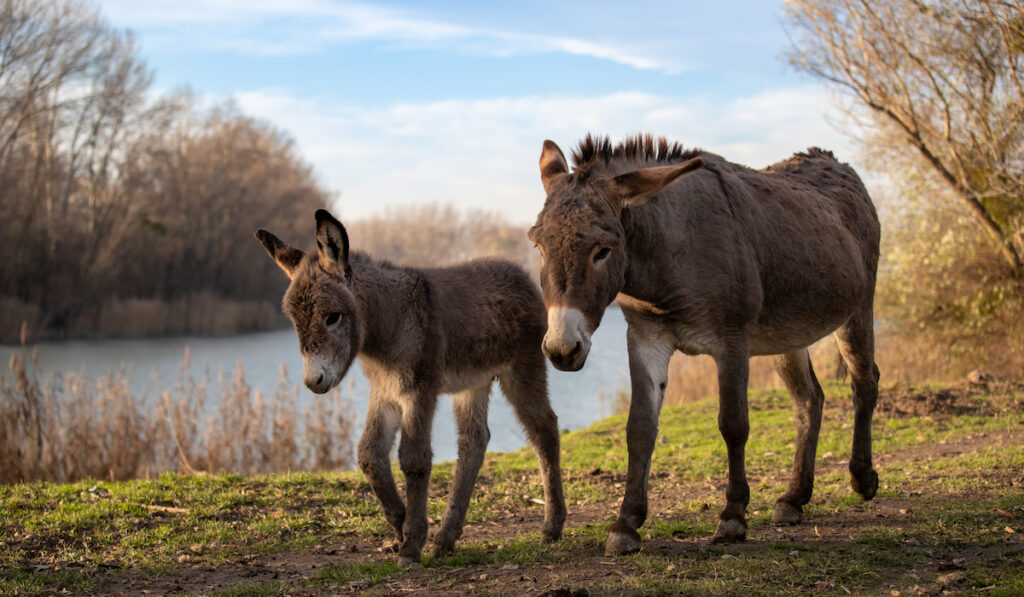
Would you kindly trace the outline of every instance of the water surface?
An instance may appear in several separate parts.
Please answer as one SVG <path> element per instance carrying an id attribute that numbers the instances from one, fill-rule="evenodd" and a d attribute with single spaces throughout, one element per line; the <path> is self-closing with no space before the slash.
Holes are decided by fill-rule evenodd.
<path id="1" fill-rule="evenodd" d="M 246 382 L 271 397 L 280 380 L 280 369 L 283 364 L 293 385 L 301 386 L 301 363 L 296 335 L 292 329 L 275 331 L 220 338 L 198 337 L 116 340 L 82 340 L 37 344 L 39 372 L 43 374 L 75 372 L 91 377 L 100 377 L 124 365 L 132 369 L 131 389 L 136 393 L 157 396 L 178 382 L 187 346 L 190 353 L 189 375 L 200 378 L 207 369 L 214 384 L 208 393 L 211 411 L 215 411 L 220 393 L 216 381 L 219 376 L 229 382 L 238 362 L 244 367 Z M 559 372 L 548 364 L 549 394 L 561 429 L 579 429 L 610 414 L 611 396 L 622 387 L 628 387 L 628 371 L 625 341 L 626 322 L 618 308 L 608 309 L 596 334 L 587 363 L 581 371 L 573 373 Z M 511 451 L 525 446 L 525 436 L 496 382 L 493 386 L 488 420 L 491 433 L 489 451 Z M 434 461 L 454 460 L 457 453 L 457 438 L 450 397 L 444 396 L 439 403 L 433 427 Z M 359 419 L 359 430 L 366 413 L 369 384 L 356 361 L 341 384 L 342 394 L 349 398 Z M 300 408 L 317 399 L 316 395 L 302 386 L 299 397 Z M 19 347 L 2 345 L 0 355 L 6 360 Z"/>

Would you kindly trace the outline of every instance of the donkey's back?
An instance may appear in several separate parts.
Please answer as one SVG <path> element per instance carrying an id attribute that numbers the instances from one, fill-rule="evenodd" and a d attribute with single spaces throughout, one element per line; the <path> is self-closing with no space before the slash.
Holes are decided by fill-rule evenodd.
<path id="1" fill-rule="evenodd" d="M 419 270 L 431 286 L 431 302 L 445 341 L 445 368 L 449 374 L 490 370 L 504 363 L 510 363 L 525 353 L 537 353 L 546 329 L 546 320 L 543 302 L 535 285 L 520 267 L 501 259 L 478 259 L 469 262 L 448 267 Z"/>

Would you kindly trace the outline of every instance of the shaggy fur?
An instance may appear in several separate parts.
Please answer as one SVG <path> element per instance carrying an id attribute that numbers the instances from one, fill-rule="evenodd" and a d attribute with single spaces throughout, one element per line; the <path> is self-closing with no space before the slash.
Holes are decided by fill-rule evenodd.
<path id="1" fill-rule="evenodd" d="M 549 310 L 549 330 L 542 347 L 554 366 L 574 371 L 584 364 L 591 337 L 607 305 L 617 299 L 626 317 L 632 396 L 626 434 L 629 457 L 625 496 L 605 549 L 610 555 L 640 549 L 639 529 L 647 516 L 647 480 L 667 375 L 668 360 L 674 351 L 711 355 L 718 365 L 720 398 L 719 427 L 728 447 L 729 481 L 715 541 L 737 541 L 746 538 L 745 509 L 750 497 L 744 467 L 744 450 L 748 434 L 747 393 L 748 361 L 752 354 L 777 355 L 777 370 L 792 395 L 797 422 L 796 456 L 789 488 L 777 502 L 773 519 L 776 523 L 797 523 L 812 491 L 814 463 L 823 397 L 805 347 L 834 331 L 852 380 L 855 411 L 853 449 L 849 466 L 855 491 L 870 500 L 877 489 L 877 476 L 872 466 L 870 425 L 877 396 L 878 371 L 874 363 L 873 304 L 880 236 L 879 222 L 869 195 L 855 172 L 828 152 L 814 147 L 758 172 L 701 150 L 687 150 L 662 138 L 640 135 L 613 146 L 607 138 L 586 137 L 573 154 L 575 169 L 572 173 L 557 145 L 547 140 L 539 162 L 547 199 L 530 234 L 544 255 L 541 277 L 544 300 Z"/>
<path id="2" fill-rule="evenodd" d="M 264 229 L 256 233 L 266 249 L 292 280 L 282 303 L 298 334 L 304 365 L 304 381 L 311 390 L 322 394 L 341 381 L 357 354 L 372 386 L 365 429 L 359 443 L 358 460 L 400 543 L 399 554 L 402 564 L 419 562 L 428 531 L 427 502 L 432 456 L 430 440 L 432 422 L 438 393 L 452 394 L 459 437 L 455 476 L 440 528 L 434 540 L 435 554 L 448 553 L 461 534 L 468 504 L 489 438 L 487 415 L 490 386 L 497 378 L 538 456 L 545 492 L 544 541 L 554 541 L 560 536 L 566 513 L 561 481 L 558 425 L 548 399 L 545 362 L 539 347 L 546 328 L 542 298 L 526 274 L 514 264 L 496 259 L 479 260 L 447 268 L 421 269 L 397 267 L 349 250 L 344 226 L 324 210 L 316 212 L 318 253 L 305 254 L 288 246 Z M 396 434 L 400 432 L 399 461 L 406 480 L 406 501 L 400 498 L 391 472 L 390 455 Z"/>

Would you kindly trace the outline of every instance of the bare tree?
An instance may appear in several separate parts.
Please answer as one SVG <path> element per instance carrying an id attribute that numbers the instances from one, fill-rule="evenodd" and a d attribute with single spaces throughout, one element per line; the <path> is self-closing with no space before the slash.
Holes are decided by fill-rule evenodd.
<path id="1" fill-rule="evenodd" d="M 229 106 L 200 111 L 187 92 L 153 100 L 150 91 L 151 74 L 129 34 L 109 27 L 93 4 L 76 0 L 0 0 L 0 214 L 0 238 L 4 238 L 4 259 L 0 261 L 0 300 L 17 307 L 0 309 L 0 336 L 10 338 L 19 328 L 21 315 L 4 316 L 7 311 L 28 314 L 34 332 L 52 336 L 74 331 L 91 333 L 112 301 L 127 299 L 186 302 L 194 295 L 212 296 L 226 302 L 278 301 L 281 290 L 279 278 L 250 236 L 260 225 L 305 232 L 309 215 L 328 200 L 289 138 L 270 124 L 245 117 Z"/>
<path id="2" fill-rule="evenodd" d="M 1018 0 L 787 0 L 786 10 L 796 49 L 789 56 L 795 66 L 848 92 L 857 107 L 866 108 L 879 132 L 879 139 L 897 139 L 895 144 L 872 144 L 872 150 L 887 155 L 905 154 L 909 150 L 920 156 L 920 161 L 953 191 L 957 201 L 968 209 L 976 226 L 985 232 L 1012 278 L 1024 279 L 1024 53 L 1024 10 Z"/>

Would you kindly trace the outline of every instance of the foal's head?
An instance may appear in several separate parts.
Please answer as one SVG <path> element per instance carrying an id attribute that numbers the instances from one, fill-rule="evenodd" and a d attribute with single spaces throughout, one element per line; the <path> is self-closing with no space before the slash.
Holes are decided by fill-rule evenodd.
<path id="1" fill-rule="evenodd" d="M 575 372 L 583 366 L 589 353 L 592 335 L 600 323 L 604 310 L 622 289 L 627 264 L 626 243 L 621 217 L 624 209 L 644 203 L 677 178 L 705 165 L 699 156 L 680 164 L 642 168 L 614 176 L 595 169 L 570 173 L 565 157 L 557 145 L 545 140 L 540 161 L 541 178 L 548 199 L 528 235 L 542 253 L 541 284 L 548 315 L 548 330 L 542 345 L 543 351 L 556 368 Z"/>
<path id="2" fill-rule="evenodd" d="M 270 232 L 260 229 L 255 234 L 270 255 L 292 281 L 284 296 L 282 308 L 293 324 L 298 335 L 303 362 L 303 381 L 311 391 L 324 394 L 341 381 L 361 347 L 362 335 L 359 307 L 349 287 L 351 269 L 348 262 L 349 246 L 347 234 L 341 223 L 325 210 L 315 212 L 317 253 L 306 253 L 287 245 Z"/>

